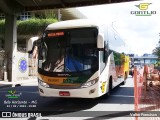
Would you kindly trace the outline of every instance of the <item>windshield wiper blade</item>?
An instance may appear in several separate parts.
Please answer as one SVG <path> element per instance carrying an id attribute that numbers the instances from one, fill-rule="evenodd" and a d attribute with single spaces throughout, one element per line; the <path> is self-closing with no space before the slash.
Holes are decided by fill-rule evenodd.
<path id="1" fill-rule="evenodd" d="M 65 71 L 67 72 L 71 72 L 71 70 L 69 68 L 65 67 Z"/>

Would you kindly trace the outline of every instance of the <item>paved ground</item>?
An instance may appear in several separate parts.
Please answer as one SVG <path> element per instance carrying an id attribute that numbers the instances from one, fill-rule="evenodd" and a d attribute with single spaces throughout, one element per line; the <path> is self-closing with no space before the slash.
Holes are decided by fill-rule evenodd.
<path id="1" fill-rule="evenodd" d="M 133 78 L 128 78 L 126 84 L 117 88 L 112 91 L 110 96 L 105 96 L 99 99 L 85 99 L 65 98 L 67 99 L 59 98 L 44 98 L 39 96 L 38 89 L 36 81 L 34 83 L 36 84 L 31 83 L 23 84 L 22 86 L 18 87 L 1 88 L 0 91 L 0 111 L 11 111 L 9 110 L 16 111 L 21 111 L 19 112 L 26 111 L 46 111 L 45 115 L 44 113 L 43 115 L 43 119 L 63 120 L 67 120 L 71 119 L 78 120 L 99 120 L 103 119 L 120 120 L 131 120 L 135 118 L 130 116 L 130 112 L 127 111 L 134 111 L 134 93 L 133 82 Z M 17 100 L 22 101 L 26 101 L 30 104 L 31 102 L 36 100 L 37 104 L 36 103 L 36 107 L 28 107 L 28 104 L 26 105 L 27 107 L 20 107 L 14 108 L 13 106 L 5 107 L 8 105 L 3 103 L 6 100 L 10 100 L 12 99 L 7 99 L 6 95 L 8 94 L 8 90 L 16 90 L 17 94 L 21 93 L 21 97 Z M 34 118 L 37 119 L 42 119 L 40 118 Z"/>
<path id="2" fill-rule="evenodd" d="M 37 78 L 38 77 L 29 77 L 25 78 L 20 78 L 16 81 L 10 82 L 2 80 L 0 80 L 0 88 L 13 87 L 18 86 L 22 86 L 26 85 L 24 86 L 31 85 L 38 85 Z"/>

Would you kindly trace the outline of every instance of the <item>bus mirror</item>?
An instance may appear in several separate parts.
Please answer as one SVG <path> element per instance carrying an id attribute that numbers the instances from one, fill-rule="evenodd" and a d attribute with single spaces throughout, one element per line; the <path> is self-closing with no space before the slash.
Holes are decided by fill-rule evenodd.
<path id="1" fill-rule="evenodd" d="M 97 44 L 97 48 L 102 49 L 104 49 L 104 34 L 100 34 L 98 35 Z"/>
<path id="2" fill-rule="evenodd" d="M 42 49 L 41 53 L 42 51 L 41 55 L 42 53 L 42 60 L 44 63 L 45 59 L 45 52 L 43 48 Z"/>
<path id="3" fill-rule="evenodd" d="M 27 42 L 26 47 L 28 52 L 32 50 L 33 45 L 34 41 L 36 41 L 40 38 L 38 37 L 34 37 L 30 38 Z"/>
<path id="4" fill-rule="evenodd" d="M 45 48 L 42 48 L 42 59 L 44 63 L 46 60 L 47 55 L 46 50 Z"/>

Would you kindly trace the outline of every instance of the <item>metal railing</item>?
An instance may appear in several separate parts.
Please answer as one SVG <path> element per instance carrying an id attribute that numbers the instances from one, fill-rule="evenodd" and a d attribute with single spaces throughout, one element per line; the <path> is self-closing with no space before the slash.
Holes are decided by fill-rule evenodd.
<path id="1" fill-rule="evenodd" d="M 160 110 L 160 78 L 158 74 L 153 74 L 155 73 L 151 72 L 156 70 L 152 68 L 152 69 L 148 66 L 144 66 L 144 68 L 142 69 L 137 69 L 135 66 L 134 71 L 134 99 L 135 111 L 140 112 L 151 112 L 153 114 L 158 114 Z M 136 116 L 136 120 L 160 120 L 160 118 L 159 116 L 155 117 L 149 116 L 151 117 L 142 117 Z"/>

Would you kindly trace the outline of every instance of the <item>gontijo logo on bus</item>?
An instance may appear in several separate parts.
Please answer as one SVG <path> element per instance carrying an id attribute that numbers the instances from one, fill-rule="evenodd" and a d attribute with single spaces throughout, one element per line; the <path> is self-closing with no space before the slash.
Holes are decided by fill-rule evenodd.
<path id="1" fill-rule="evenodd" d="M 131 11 L 131 14 L 137 16 L 150 16 L 157 13 L 155 12 L 157 11 L 150 11 L 148 10 L 149 6 L 153 3 L 141 3 L 138 5 L 134 5 L 139 8 L 139 11 Z"/>

